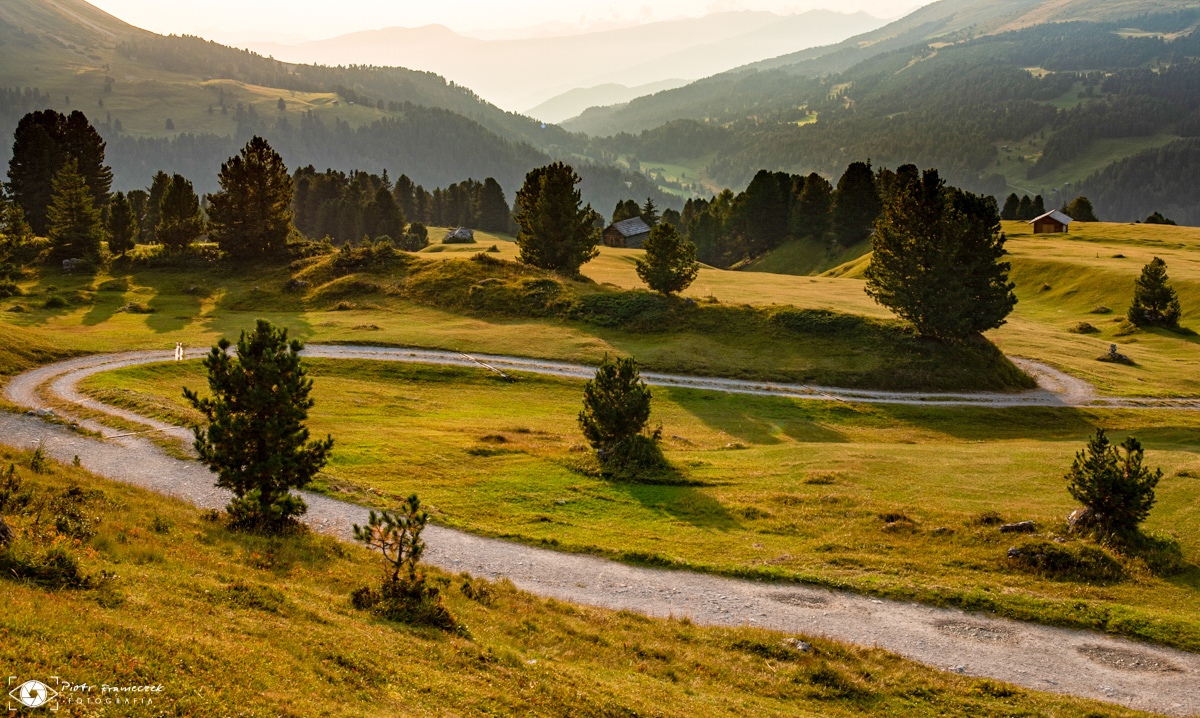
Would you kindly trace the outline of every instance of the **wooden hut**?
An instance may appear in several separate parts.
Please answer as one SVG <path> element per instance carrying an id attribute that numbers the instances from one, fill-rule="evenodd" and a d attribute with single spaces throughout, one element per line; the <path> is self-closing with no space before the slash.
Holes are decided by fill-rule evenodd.
<path id="1" fill-rule="evenodd" d="M 640 249 L 651 230 L 650 226 L 638 216 L 612 224 L 603 231 L 602 236 L 604 245 L 611 247 L 634 248 Z"/>
<path id="2" fill-rule="evenodd" d="M 1027 223 L 1033 225 L 1033 234 L 1050 233 L 1068 233 L 1068 226 L 1074 219 L 1057 210 L 1053 210 L 1032 220 Z"/>

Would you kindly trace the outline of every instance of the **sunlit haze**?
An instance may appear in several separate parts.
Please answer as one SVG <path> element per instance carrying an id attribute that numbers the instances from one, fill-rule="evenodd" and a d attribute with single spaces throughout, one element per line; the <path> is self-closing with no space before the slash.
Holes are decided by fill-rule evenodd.
<path id="1" fill-rule="evenodd" d="M 736 10 L 767 10 L 782 14 L 825 8 L 850 13 L 862 10 L 878 17 L 896 16 L 928 3 L 932 0 L 799 0 L 717 0 L 705 4 L 682 0 L 616 0 L 608 3 L 595 0 L 520 0 L 514 3 L 499 3 L 486 0 L 442 0 L 438 2 L 387 2 L 383 0 L 355 0 L 331 3 L 314 0 L 272 0 L 249 2 L 238 0 L 211 0 L 201 3 L 164 3 L 151 0 L 94 0 L 96 6 L 132 24 L 159 33 L 194 34 L 225 42 L 260 40 L 291 42 L 331 37 L 353 31 L 394 26 L 413 27 L 439 23 L 461 33 L 531 27 L 553 22 L 551 30 L 599 28 L 684 17 L 696 17 L 713 12 Z"/>

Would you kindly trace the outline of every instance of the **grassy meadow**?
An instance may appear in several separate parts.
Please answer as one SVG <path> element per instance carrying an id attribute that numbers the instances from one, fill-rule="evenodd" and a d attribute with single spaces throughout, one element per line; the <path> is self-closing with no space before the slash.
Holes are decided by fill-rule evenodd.
<path id="1" fill-rule="evenodd" d="M 602 477 L 575 424 L 582 395 L 581 381 L 527 375 L 510 385 L 481 370 L 382 362 L 311 360 L 317 405 L 310 416 L 315 435 L 334 434 L 338 444 L 317 485 L 321 491 L 371 505 L 389 506 L 414 490 L 432 507 L 437 522 L 480 533 L 649 564 L 781 580 L 798 580 L 901 598 L 980 609 L 1014 617 L 1117 632 L 1200 650 L 1200 620 L 1193 605 L 1200 578 L 1200 525 L 1196 524 L 1200 417 L 1192 413 L 866 406 L 656 388 L 652 423 L 662 424 L 668 456 L 678 470 L 677 485 L 620 483 Z M 1138 435 L 1149 448 L 1148 461 L 1166 471 L 1148 529 L 1179 541 L 1183 554 L 1169 571 L 1134 556 L 1119 557 L 1119 575 L 1057 575 L 1024 570 L 1005 559 L 1008 548 L 1030 539 L 998 532 L 996 521 L 1036 520 L 1039 540 L 1066 538 L 1065 517 L 1074 507 L 1062 477 L 1094 427 Z M 133 367 L 91 377 L 81 386 L 94 397 L 186 426 L 197 419 L 180 398 L 181 386 L 207 391 L 199 361 Z M 1069 551 L 1085 545 L 1069 539 Z"/>
<path id="2" fill-rule="evenodd" d="M 43 475 L 28 470 L 32 455 L 0 447 L 0 463 L 13 465 L 34 502 L 46 501 L 87 514 L 63 533 L 25 512 L 5 512 L 19 535 L 17 549 L 25 557 L 67 552 L 87 577 L 79 587 L 54 587 L 46 581 L 2 579 L 6 610 L 0 623 L 0 662 L 20 667 L 23 677 L 49 677 L 94 687 L 66 693 L 80 702 L 62 707 L 68 715 L 274 716 L 451 715 L 697 716 L 968 716 L 1012 714 L 1066 718 L 1148 715 L 1092 701 L 1039 693 L 923 667 L 877 649 L 851 647 L 811 637 L 809 653 L 789 648 L 780 634 L 760 630 L 699 628 L 686 620 L 658 619 L 541 599 L 504 583 L 473 582 L 491 592 L 490 602 L 465 597 L 461 578 L 434 571 L 450 609 L 468 628 L 463 636 L 371 618 L 350 606 L 349 592 L 379 578 L 378 559 L 364 550 L 313 533 L 271 540 L 231 531 L 189 505 L 53 463 Z M 151 705 L 114 703 L 95 707 L 100 685 L 163 685 Z"/>

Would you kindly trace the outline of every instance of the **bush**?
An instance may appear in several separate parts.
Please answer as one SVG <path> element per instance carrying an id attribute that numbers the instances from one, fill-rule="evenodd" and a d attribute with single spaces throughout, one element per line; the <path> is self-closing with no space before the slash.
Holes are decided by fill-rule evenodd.
<path id="1" fill-rule="evenodd" d="M 770 317 L 772 323 L 794 332 L 818 335 L 835 335 L 865 328 L 869 320 L 860 316 L 816 309 L 803 309 L 799 310 L 784 310 L 777 312 Z"/>
<path id="2" fill-rule="evenodd" d="M 0 299 L 23 295 L 23 291 L 13 282 L 6 281 L 4 282 L 0 282 Z"/>
<path id="3" fill-rule="evenodd" d="M 1081 546 L 1076 548 L 1045 541 L 1029 541 L 1008 550 L 1008 559 L 1019 567 L 1055 578 L 1069 580 L 1115 582 L 1125 578 L 1125 570 L 1117 560 L 1096 546 Z"/>
<path id="4" fill-rule="evenodd" d="M 428 234 L 428 230 L 424 224 L 417 222 L 410 225 L 406 234 L 397 241 L 398 247 L 402 250 L 412 252 L 418 251 L 429 245 Z"/>
<path id="5" fill-rule="evenodd" d="M 45 309 L 60 309 L 65 308 L 69 305 L 63 297 L 55 296 L 51 296 L 44 302 L 43 307 Z"/>
<path id="6" fill-rule="evenodd" d="M 1099 429 L 1084 450 L 1078 453 L 1067 476 L 1069 493 L 1079 502 L 1093 511 L 1094 521 L 1098 531 L 1107 537 L 1131 538 L 1137 532 L 1139 524 L 1144 521 L 1155 502 L 1155 488 L 1162 476 L 1162 469 L 1151 471 L 1142 465 L 1144 451 L 1139 441 L 1129 436 L 1118 448 L 1109 442 L 1103 429 Z"/>
<path id="7" fill-rule="evenodd" d="M 1079 322 L 1069 329 L 1070 333 L 1087 334 L 1099 333 L 1100 330 L 1088 322 Z"/>

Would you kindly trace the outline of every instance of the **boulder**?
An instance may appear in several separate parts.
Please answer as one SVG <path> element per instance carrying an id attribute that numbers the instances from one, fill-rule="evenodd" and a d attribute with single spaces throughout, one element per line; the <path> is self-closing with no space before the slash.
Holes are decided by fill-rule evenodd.
<path id="1" fill-rule="evenodd" d="M 1068 533 L 1084 532 L 1094 527 L 1098 521 L 1094 510 L 1089 507 L 1085 507 L 1074 510 L 1068 517 Z"/>
<path id="2" fill-rule="evenodd" d="M 1031 533 L 1036 531 L 1036 524 L 1032 521 L 1022 521 L 1014 523 L 1003 525 L 999 528 L 999 531 L 1007 533 L 1011 532 L 1024 533 Z"/>

